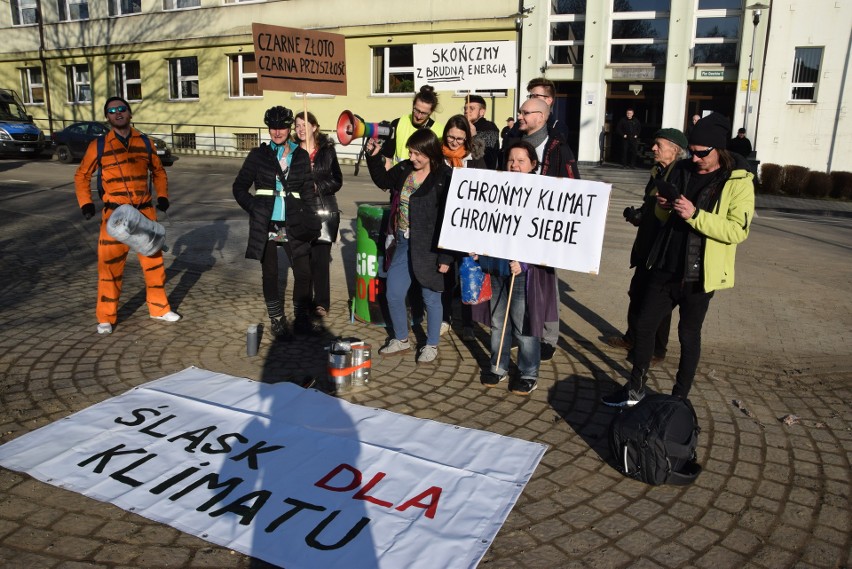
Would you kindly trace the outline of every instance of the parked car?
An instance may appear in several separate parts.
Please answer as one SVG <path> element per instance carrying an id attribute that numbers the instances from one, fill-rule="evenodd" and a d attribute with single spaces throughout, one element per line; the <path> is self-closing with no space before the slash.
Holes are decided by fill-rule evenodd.
<path id="1" fill-rule="evenodd" d="M 92 140 L 109 132 L 109 127 L 102 123 L 90 121 L 74 123 L 59 131 L 54 132 L 51 137 L 55 148 L 55 155 L 60 162 L 65 163 L 81 160 Z M 155 151 L 165 166 L 171 166 L 174 161 L 169 148 L 163 139 L 148 135 Z"/>
<path id="2" fill-rule="evenodd" d="M 36 127 L 31 116 L 27 114 L 24 106 L 16 92 L 9 89 L 0 89 L 0 154 L 33 157 L 38 157 L 49 144 L 40 129 Z"/>

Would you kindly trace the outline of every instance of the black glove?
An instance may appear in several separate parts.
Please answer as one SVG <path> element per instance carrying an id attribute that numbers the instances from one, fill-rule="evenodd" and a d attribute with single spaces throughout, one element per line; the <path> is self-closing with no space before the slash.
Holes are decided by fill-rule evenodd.
<path id="1" fill-rule="evenodd" d="M 157 200 L 157 206 L 155 207 L 161 211 L 166 212 L 168 209 L 170 205 L 168 198 L 164 197 L 158 197 Z"/>
<path id="2" fill-rule="evenodd" d="M 88 203 L 81 207 L 81 212 L 84 218 L 87 220 L 91 219 L 95 214 L 95 208 L 93 203 Z"/>

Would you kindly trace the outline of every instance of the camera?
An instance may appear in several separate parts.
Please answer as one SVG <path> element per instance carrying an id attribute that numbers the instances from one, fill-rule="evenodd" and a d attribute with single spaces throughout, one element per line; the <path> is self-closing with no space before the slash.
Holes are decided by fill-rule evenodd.
<path id="1" fill-rule="evenodd" d="M 625 208 L 623 212 L 623 216 L 625 220 L 633 225 L 638 227 L 640 225 L 643 213 L 641 208 L 636 208 L 631 206 Z"/>

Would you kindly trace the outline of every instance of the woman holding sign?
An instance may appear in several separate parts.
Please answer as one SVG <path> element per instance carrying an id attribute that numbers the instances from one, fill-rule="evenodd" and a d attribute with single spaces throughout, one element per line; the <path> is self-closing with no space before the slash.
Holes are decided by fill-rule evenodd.
<path id="1" fill-rule="evenodd" d="M 484 256 L 475 256 L 483 270 L 491 275 L 492 297 L 490 303 L 491 347 L 490 371 L 482 374 L 481 381 L 486 387 L 494 387 L 508 376 L 510 341 L 506 342 L 508 326 L 519 347 L 518 363 L 520 378 L 509 382 L 509 391 L 526 396 L 536 389 L 540 364 L 541 350 L 540 339 L 544 332 L 544 322 L 554 320 L 556 313 L 553 288 L 555 284 L 553 275 L 535 265 Z M 537 151 L 528 141 L 517 141 L 509 148 L 506 159 L 506 169 L 511 172 L 533 173 L 538 166 Z"/>
<path id="2" fill-rule="evenodd" d="M 386 237 L 385 266 L 387 271 L 386 296 L 394 335 L 378 352 L 383 355 L 398 355 L 410 350 L 406 297 L 413 280 L 420 285 L 427 316 L 427 341 L 416 356 L 417 363 L 430 363 L 437 358 L 442 318 L 441 292 L 444 288 L 444 276 L 453 260 L 453 254 L 436 249 L 451 171 L 444 165 L 439 138 L 430 129 L 419 129 L 408 138 L 407 145 L 410 158 L 386 170 L 378 141 L 372 138 L 367 142 L 367 163 L 372 180 L 378 187 L 391 192 L 391 208 Z"/>

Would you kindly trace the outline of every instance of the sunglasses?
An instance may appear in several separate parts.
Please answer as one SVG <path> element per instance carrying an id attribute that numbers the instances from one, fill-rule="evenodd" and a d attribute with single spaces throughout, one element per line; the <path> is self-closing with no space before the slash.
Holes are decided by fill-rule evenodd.
<path id="1" fill-rule="evenodd" d="M 125 106 L 118 106 L 116 107 L 111 107 L 107 109 L 107 113 L 111 114 L 122 113 L 127 111 L 129 109 Z"/>
<path id="2" fill-rule="evenodd" d="M 696 156 L 703 159 L 707 157 L 714 149 L 714 147 L 710 147 L 704 150 L 691 150 L 692 155 Z"/>

